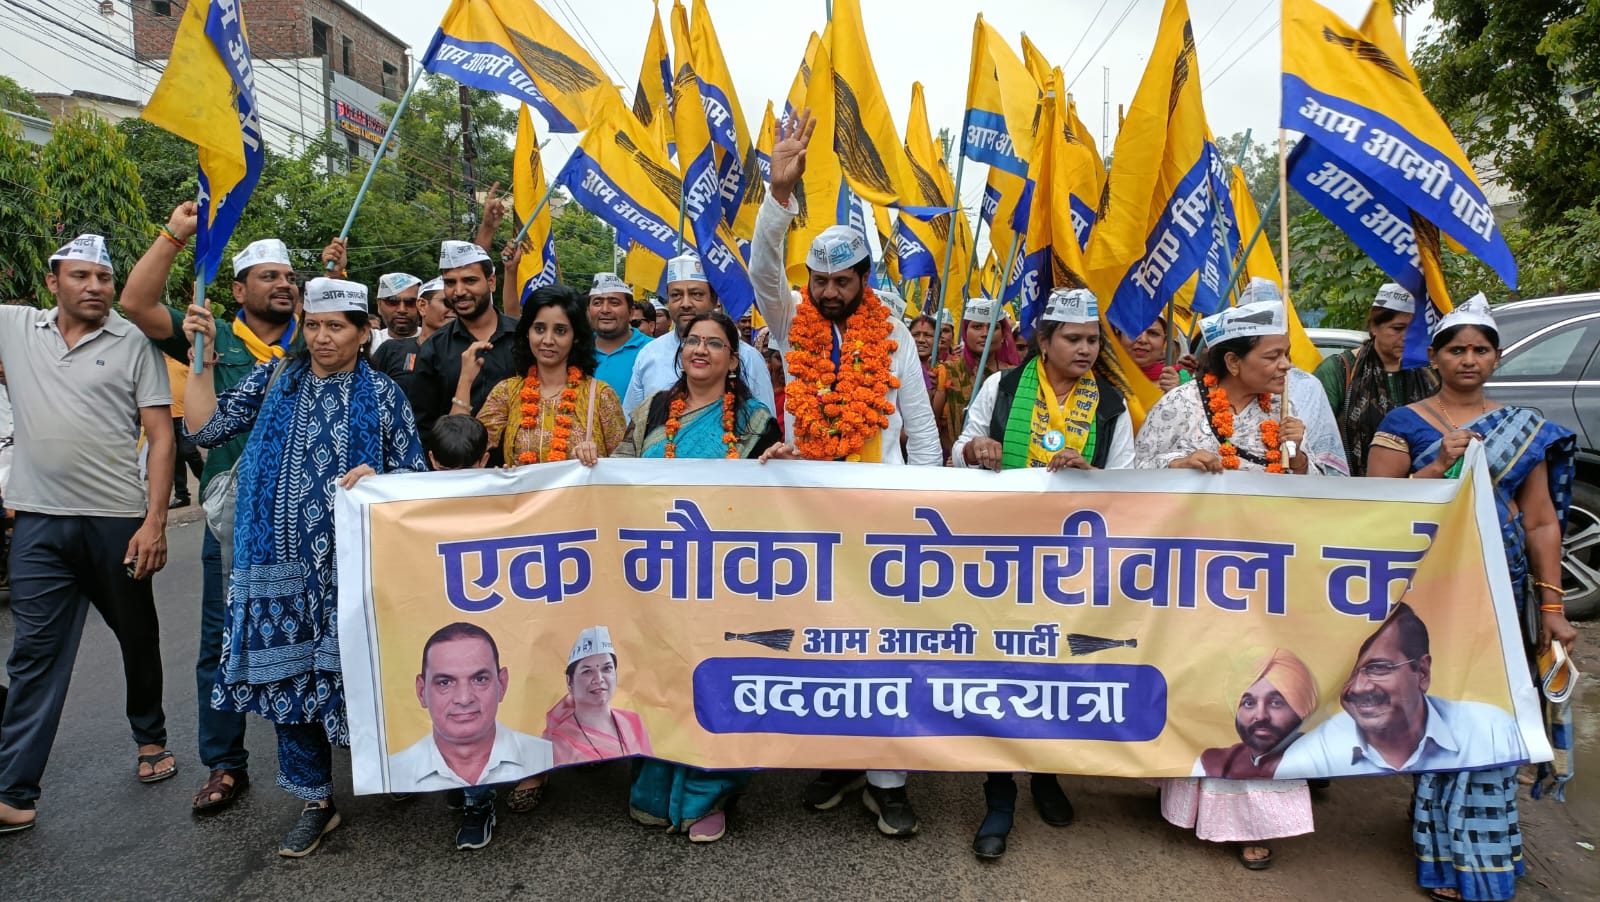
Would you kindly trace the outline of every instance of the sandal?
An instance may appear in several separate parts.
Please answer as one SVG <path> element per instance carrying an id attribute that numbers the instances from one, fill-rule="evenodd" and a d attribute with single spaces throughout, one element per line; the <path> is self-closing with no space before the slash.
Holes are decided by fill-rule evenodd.
<path id="1" fill-rule="evenodd" d="M 1457 890 L 1451 889 L 1447 890 L 1443 888 L 1428 888 L 1429 896 L 1433 902 L 1462 902 L 1462 897 Z M 1446 892 L 1454 893 L 1454 895 L 1447 895 Z"/>
<path id="2" fill-rule="evenodd" d="M 176 775 L 178 771 L 175 756 L 170 750 L 163 750 L 159 752 L 146 755 L 137 755 L 137 765 L 151 765 L 152 773 L 148 775 L 140 775 L 136 765 L 136 778 L 139 782 L 148 784 L 163 781 Z M 163 771 L 156 768 L 157 763 L 170 759 L 175 763 L 170 769 Z"/>
<path id="3" fill-rule="evenodd" d="M 1270 868 L 1273 858 L 1270 847 L 1260 844 L 1240 844 L 1237 851 L 1238 857 L 1241 863 L 1246 869 L 1255 870 L 1264 870 Z M 1246 850 L 1255 848 L 1264 849 L 1268 853 L 1262 858 L 1250 858 L 1246 856 Z"/>
<path id="4" fill-rule="evenodd" d="M 508 810 L 518 813 L 527 813 L 533 811 L 540 802 L 545 784 L 542 782 L 528 787 L 519 786 L 515 788 L 508 794 L 506 803 Z"/>
<path id="5" fill-rule="evenodd" d="M 248 771 L 242 768 L 216 768 L 211 771 L 207 782 L 195 795 L 193 801 L 193 812 L 198 813 L 205 813 L 219 810 L 233 803 L 239 794 L 250 786 Z M 229 778 L 233 782 L 224 782 Z M 213 794 L 219 797 L 213 799 Z"/>

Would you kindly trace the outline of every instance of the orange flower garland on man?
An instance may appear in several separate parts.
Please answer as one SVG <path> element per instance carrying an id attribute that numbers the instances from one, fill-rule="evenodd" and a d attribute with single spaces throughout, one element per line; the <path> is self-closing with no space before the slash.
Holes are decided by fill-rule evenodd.
<path id="1" fill-rule="evenodd" d="M 528 298 L 516 327 L 512 361 L 517 375 L 499 382 L 491 391 L 478 416 L 489 431 L 491 445 L 499 445 L 508 466 L 575 459 L 590 467 L 600 457 L 608 456 L 625 437 L 626 427 L 620 400 L 609 386 L 595 378 L 594 334 L 588 320 L 586 299 L 570 286 L 555 285 L 538 289 Z"/>
<path id="2" fill-rule="evenodd" d="M 808 109 L 786 126 L 777 126 L 770 168 L 770 190 L 758 213 L 751 249 L 750 272 L 758 309 L 770 329 L 770 345 L 785 354 L 787 442 L 769 448 L 761 460 L 843 460 L 939 466 L 944 457 L 911 332 L 865 283 L 872 264 L 864 235 L 838 225 L 822 231 L 808 252 L 809 283 L 799 297 L 790 290 L 784 264 L 784 244 L 789 224 L 800 211 L 793 192 L 805 169 L 805 155 L 815 124 Z M 866 783 L 863 802 L 877 817 L 881 833 L 908 837 L 920 826 L 904 790 L 904 772 L 823 772 L 805 792 L 805 805 L 818 811 L 832 808 Z"/>
<path id="3" fill-rule="evenodd" d="M 1320 461 L 1337 448 L 1307 448 L 1307 426 L 1295 416 L 1293 403 L 1280 423 L 1281 400 L 1291 368 L 1285 306 L 1278 300 L 1265 300 L 1229 308 L 1200 322 L 1206 349 L 1201 355 L 1203 378 L 1176 386 L 1154 405 L 1135 439 L 1135 469 L 1184 468 L 1216 473 L 1232 470 L 1278 473 L 1322 473 Z M 1273 854 L 1267 840 L 1312 832 L 1313 822 L 1309 790 L 1304 780 L 1235 780 L 1202 777 L 1159 780 L 1162 815 L 1174 825 L 1194 829 L 1201 840 L 1237 843 L 1241 865 L 1254 871 L 1270 866 Z"/>

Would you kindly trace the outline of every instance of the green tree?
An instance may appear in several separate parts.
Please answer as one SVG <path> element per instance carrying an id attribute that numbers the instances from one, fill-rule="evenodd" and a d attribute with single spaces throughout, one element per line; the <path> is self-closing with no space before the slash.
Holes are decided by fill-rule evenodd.
<path id="1" fill-rule="evenodd" d="M 1259 213 L 1264 221 L 1263 239 L 1269 240 L 1275 248 L 1279 237 L 1280 205 L 1274 198 L 1278 188 L 1279 174 L 1279 160 L 1276 140 L 1269 142 L 1258 140 L 1261 136 L 1253 134 L 1241 162 L 1240 151 L 1244 144 L 1245 133 L 1241 132 L 1217 140 L 1216 145 L 1223 158 L 1230 163 L 1239 163 Z M 1291 224 L 1298 217 L 1312 209 L 1309 203 L 1291 188 L 1289 206 Z M 1246 235 L 1242 238 L 1247 242 L 1250 236 Z"/>
<path id="2" fill-rule="evenodd" d="M 148 222 L 138 169 L 129 157 L 122 134 L 107 121 L 91 113 L 82 113 L 57 121 L 50 141 L 38 151 L 40 174 L 47 188 L 48 202 L 56 233 L 65 240 L 85 232 L 103 235 L 107 240 L 116 272 L 123 278 L 142 254 L 157 230 Z"/>
<path id="3" fill-rule="evenodd" d="M 35 146 L 21 138 L 21 128 L 8 117 L 0 116 L 0 222 L 7 223 L 0 231 L 0 302 L 48 297 L 43 284 L 44 262 L 56 245 L 45 185 L 40 173 Z"/>
<path id="4" fill-rule="evenodd" d="M 1589 0 L 1437 0 L 1431 13 L 1440 26 L 1418 55 L 1416 66 L 1424 91 L 1450 125 L 1467 154 L 1480 164 L 1480 175 L 1497 171 L 1523 199 L 1522 214 L 1532 230 L 1555 224 L 1571 209 L 1594 209 L 1600 199 L 1600 102 L 1594 91 L 1600 84 L 1600 4 Z"/>
<path id="5" fill-rule="evenodd" d="M 470 236 L 471 228 L 465 217 L 469 214 L 475 224 L 478 204 L 462 194 L 463 179 L 459 84 L 448 77 L 429 75 L 418 85 L 397 128 L 399 166 L 406 174 L 406 190 L 415 195 L 437 193 L 448 203 L 452 194 L 463 222 L 454 231 Z M 517 125 L 517 111 L 502 103 L 500 94 L 469 88 L 475 179 L 481 192 L 498 180 L 504 187 L 510 184 L 513 147 Z M 385 112 L 393 116 L 392 107 Z"/>
<path id="6" fill-rule="evenodd" d="M 592 284 L 594 273 L 613 270 L 614 239 L 611 228 L 593 214 L 569 201 L 559 216 L 552 218 L 552 233 L 563 283 L 582 289 Z"/>
<path id="7" fill-rule="evenodd" d="M 48 118 L 47 113 L 37 102 L 33 94 L 10 77 L 0 75 L 0 108 L 40 118 Z"/>

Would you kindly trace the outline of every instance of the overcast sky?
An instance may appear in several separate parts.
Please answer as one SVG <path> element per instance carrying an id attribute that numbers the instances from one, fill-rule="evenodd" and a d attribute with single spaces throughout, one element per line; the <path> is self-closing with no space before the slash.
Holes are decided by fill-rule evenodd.
<path id="1" fill-rule="evenodd" d="M 924 83 L 932 130 L 959 128 L 964 105 L 973 20 L 979 11 L 1019 51 L 1023 31 L 1068 78 L 1083 119 L 1100 138 L 1103 111 L 1105 68 L 1109 68 L 1110 127 L 1114 138 L 1117 105 L 1130 103 L 1153 42 L 1164 0 L 862 0 L 863 18 L 879 77 L 902 135 L 914 80 Z M 1210 124 L 1219 137 L 1253 128 L 1255 141 L 1275 140 L 1279 98 L 1279 0 L 1190 0 L 1189 7 L 1197 38 L 1204 99 Z M 749 128 L 758 128 L 766 101 L 785 97 L 811 32 L 825 26 L 825 0 L 798 0 L 784 4 L 738 0 L 707 0 Z M 630 93 L 637 80 L 653 7 L 649 0 L 538 0 Z M 424 51 L 447 5 L 443 0 L 351 0 L 411 45 L 418 56 Z M 1322 0 L 1353 24 L 1358 24 L 1369 6 L 1367 0 Z M 547 172 L 558 169 L 575 142 L 572 136 L 560 136 L 547 149 Z M 970 208 L 981 193 L 981 170 L 969 166 L 962 193 Z M 1412 17 L 1407 37 L 1413 46 L 1423 29 L 1418 18 Z M 662 0 L 661 13 L 670 38 L 670 2 Z"/>

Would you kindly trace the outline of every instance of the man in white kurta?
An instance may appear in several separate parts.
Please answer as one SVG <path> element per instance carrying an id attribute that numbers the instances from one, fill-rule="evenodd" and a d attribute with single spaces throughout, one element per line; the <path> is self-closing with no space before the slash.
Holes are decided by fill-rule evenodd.
<path id="1" fill-rule="evenodd" d="M 758 213 L 751 250 L 750 273 L 758 309 L 770 330 L 770 346 L 785 354 L 786 397 L 790 399 L 785 419 L 787 442 L 772 447 L 762 459 L 799 459 L 792 399 L 801 391 L 815 390 L 790 381 L 787 354 L 792 350 L 791 329 L 803 299 L 789 288 L 785 270 L 784 244 L 789 224 L 799 211 L 793 192 L 804 170 L 804 152 L 814 124 L 806 112 L 780 132 L 771 157 L 771 188 Z M 881 463 L 940 466 L 944 458 L 914 341 L 905 325 L 886 308 L 884 315 L 892 321 L 889 339 L 896 345 L 891 354 L 890 373 L 900 385 L 888 391 L 887 426 L 877 440 Z M 846 347 L 848 320 L 862 304 L 871 263 L 864 236 L 836 225 L 819 235 L 808 253 L 812 297 L 829 299 L 816 307 L 830 322 L 836 350 Z M 905 792 L 906 773 L 885 771 L 830 771 L 821 773 L 806 790 L 804 802 L 817 811 L 832 808 L 866 782 L 862 801 L 878 818 L 879 831 L 889 836 L 910 836 L 920 827 Z"/>

